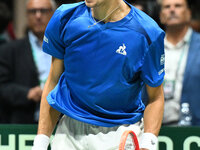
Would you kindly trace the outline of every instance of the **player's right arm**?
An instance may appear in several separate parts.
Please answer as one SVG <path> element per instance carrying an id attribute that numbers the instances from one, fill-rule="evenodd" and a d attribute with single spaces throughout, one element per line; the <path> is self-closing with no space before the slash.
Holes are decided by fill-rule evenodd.
<path id="1" fill-rule="evenodd" d="M 44 134 L 48 136 L 50 136 L 51 135 L 56 124 L 58 120 L 60 113 L 49 105 L 46 98 L 49 93 L 57 84 L 59 80 L 61 74 L 63 73 L 64 69 L 63 65 L 63 60 L 53 57 L 52 60 L 50 72 L 48 78 L 44 87 L 44 89 L 41 100 L 40 109 L 40 113 L 38 129 L 38 134 Z"/>
<path id="2" fill-rule="evenodd" d="M 47 80 L 45 84 L 41 100 L 40 109 L 40 114 L 38 128 L 38 134 L 34 140 L 34 147 L 31 149 L 34 150 L 38 149 L 45 150 L 46 150 L 48 146 L 49 142 L 49 138 L 51 135 L 59 118 L 60 113 L 49 105 L 46 98 L 50 91 L 54 89 L 58 82 L 60 77 L 64 70 L 64 65 L 63 60 L 53 57 L 52 60 L 50 72 Z"/>

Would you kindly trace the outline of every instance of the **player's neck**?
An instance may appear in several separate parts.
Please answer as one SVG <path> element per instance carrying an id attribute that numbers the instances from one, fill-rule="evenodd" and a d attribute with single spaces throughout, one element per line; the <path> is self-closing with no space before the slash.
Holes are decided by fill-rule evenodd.
<path id="1" fill-rule="evenodd" d="M 129 12 L 130 11 L 130 7 L 122 0 L 107 0 L 106 2 L 97 7 L 93 8 L 91 8 L 93 17 L 98 20 L 101 20 L 106 23 L 109 22 L 113 22 L 118 21 L 125 17 Z"/>
<path id="2" fill-rule="evenodd" d="M 189 26 L 181 26 L 183 27 L 179 27 L 175 28 L 176 27 L 171 28 L 167 28 L 166 33 L 166 37 L 168 41 L 174 45 L 175 45 L 183 39 L 186 34 L 188 30 Z"/>

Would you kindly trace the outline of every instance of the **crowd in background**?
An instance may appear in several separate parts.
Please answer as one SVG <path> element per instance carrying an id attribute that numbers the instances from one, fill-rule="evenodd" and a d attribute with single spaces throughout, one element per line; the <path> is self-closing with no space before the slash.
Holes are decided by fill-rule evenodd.
<path id="1" fill-rule="evenodd" d="M 55 3 L 51 0 L 46 0 L 36 3 L 29 0 L 24 9 L 26 9 L 28 23 L 24 38 L 20 39 L 16 39 L 15 28 L 13 25 L 13 12 L 9 4 L 10 3 L 0 2 L 0 63 L 0 123 L 37 123 L 39 106 L 43 85 L 48 75 L 51 58 L 45 54 L 41 53 L 43 36 L 44 34 L 45 28 L 55 9 L 62 4 L 76 2 L 73 0 L 69 1 L 60 0 Z M 151 16 L 166 32 L 165 45 L 166 78 L 164 83 L 165 97 L 166 102 L 164 116 L 163 125 L 179 125 L 180 119 L 181 103 L 188 103 L 190 107 L 192 116 L 192 121 L 190 125 L 200 125 L 200 112 L 199 108 L 200 104 L 200 100 L 198 91 L 200 87 L 200 36 L 198 32 L 200 32 L 200 13 L 198 7 L 200 5 L 198 0 L 192 0 L 188 1 L 184 0 L 159 0 L 155 1 L 141 0 L 126 0 L 139 9 Z M 35 9 L 36 7 L 40 9 Z"/>

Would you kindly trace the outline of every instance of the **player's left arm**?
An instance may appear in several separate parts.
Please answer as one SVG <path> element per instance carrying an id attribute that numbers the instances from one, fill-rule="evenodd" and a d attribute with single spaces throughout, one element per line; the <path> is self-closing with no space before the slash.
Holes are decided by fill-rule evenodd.
<path id="1" fill-rule="evenodd" d="M 161 84 L 160 86 L 156 87 L 151 87 L 147 85 L 146 85 L 148 96 L 149 98 L 148 103 L 144 112 L 144 132 L 152 133 L 157 136 L 158 136 L 160 129 L 163 117 L 164 105 L 164 100 L 163 85 Z"/>
<path id="2" fill-rule="evenodd" d="M 148 103 L 144 112 L 144 133 L 142 137 L 142 143 L 141 147 L 146 147 L 139 150 L 152 150 L 156 149 L 157 141 L 157 137 L 159 133 L 161 126 L 163 116 L 164 106 L 164 100 L 163 85 L 161 84 L 160 86 L 156 87 L 151 87 L 148 85 L 146 85 L 147 91 L 149 98 L 149 99 Z"/>

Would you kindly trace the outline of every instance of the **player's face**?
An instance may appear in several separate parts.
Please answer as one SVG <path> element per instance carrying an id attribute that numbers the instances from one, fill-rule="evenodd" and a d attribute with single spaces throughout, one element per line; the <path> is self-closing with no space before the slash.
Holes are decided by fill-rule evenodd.
<path id="1" fill-rule="evenodd" d="M 45 30 L 46 27 L 50 19 L 53 14 L 53 11 L 52 6 L 49 0 L 30 0 L 27 4 L 27 11 L 28 25 L 31 30 L 37 35 L 42 36 L 44 34 Z"/>
<path id="2" fill-rule="evenodd" d="M 160 17 L 161 23 L 169 27 L 170 26 L 175 26 L 179 25 L 186 24 L 190 21 L 191 16 L 190 11 L 185 0 L 162 0 L 161 10 Z"/>
<path id="3" fill-rule="evenodd" d="M 88 7 L 92 8 L 97 7 L 103 3 L 104 3 L 108 0 L 85 0 L 85 3 Z"/>

